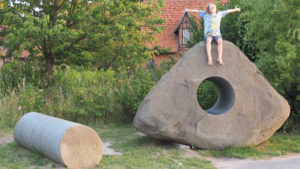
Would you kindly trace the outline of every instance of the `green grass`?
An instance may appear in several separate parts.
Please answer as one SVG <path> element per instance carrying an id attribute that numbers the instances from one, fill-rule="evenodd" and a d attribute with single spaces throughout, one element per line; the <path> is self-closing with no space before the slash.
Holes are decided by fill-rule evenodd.
<path id="1" fill-rule="evenodd" d="M 20 169 L 32 167 L 35 168 L 44 167 L 46 166 L 55 167 L 55 163 L 51 160 L 42 156 L 42 155 L 36 152 L 30 151 L 21 147 L 15 142 L 4 145 L 0 145 L 0 163 L 1 169 L 3 168 L 12 169 Z"/>
<path id="2" fill-rule="evenodd" d="M 154 139 L 147 136 L 141 136 L 137 134 L 138 131 L 129 125 L 115 126 L 109 125 L 111 126 L 95 126 L 93 127 L 99 134 L 103 141 L 109 141 L 113 143 L 112 148 L 116 151 L 122 153 L 122 155 L 114 155 L 112 156 L 104 155 L 102 160 L 99 165 L 92 169 L 102 168 L 107 169 L 137 169 L 144 168 L 149 169 L 166 168 L 174 169 L 181 168 L 194 169 L 198 168 L 207 169 L 211 169 L 215 168 L 211 162 L 200 157 L 185 157 L 183 150 L 177 150 L 170 143 Z M 251 158 L 263 158 L 291 153 L 300 152 L 300 133 L 286 134 L 277 133 L 269 140 L 255 147 L 235 148 L 228 148 L 224 150 L 196 150 L 202 155 L 220 157 Z M 9 169 L 36 168 L 57 168 L 58 164 L 36 152 L 28 150 L 13 142 L 5 145 L 0 145 L 0 168 Z M 12 129 L 0 129 L 0 138 L 12 133 Z"/>
<path id="3" fill-rule="evenodd" d="M 103 141 L 110 141 L 114 143 L 112 147 L 115 151 L 122 152 L 122 156 L 109 156 L 105 155 L 99 166 L 100 168 L 115 169 L 121 169 L 125 168 L 136 169 L 145 168 L 149 169 L 166 168 L 170 168 L 174 169 L 179 168 L 195 169 L 201 168 L 208 169 L 215 168 L 210 161 L 197 157 L 188 158 L 183 155 L 183 150 L 177 150 L 166 142 L 161 141 L 153 139 L 147 136 L 140 136 L 137 134 L 137 130 L 129 126 L 124 126 L 122 127 L 97 129 Z"/>
<path id="4" fill-rule="evenodd" d="M 147 136 L 141 136 L 137 134 L 138 131 L 132 127 L 127 125 L 128 126 L 113 126 L 93 127 L 99 134 L 103 141 L 109 141 L 113 142 L 112 148 L 117 151 L 122 153 L 122 155 L 116 155 L 112 156 L 104 155 L 102 160 L 99 165 L 93 168 L 94 169 L 98 168 L 111 169 L 139 169 L 143 168 L 150 169 L 165 168 L 176 169 L 178 168 L 197 169 L 201 168 L 206 169 L 215 169 L 215 168 L 210 161 L 197 157 L 193 157 L 189 158 L 184 156 L 183 150 L 178 150 L 173 147 L 169 143 L 153 139 Z M 5 145 L 0 145 L 0 168 L 14 169 L 31 168 L 55 168 L 56 164 L 51 160 L 42 156 L 39 153 L 30 151 L 13 142 Z M 9 131 L 5 130 L 5 132 L 11 132 L 11 130 Z"/>
<path id="5" fill-rule="evenodd" d="M 268 140 L 256 146 L 240 148 L 236 148 L 232 147 L 222 150 L 198 150 L 199 154 L 217 157 L 225 157 L 242 158 L 240 159 L 248 158 L 252 158 L 256 159 L 261 158 L 268 158 L 274 156 L 287 155 L 285 154 L 292 153 L 299 153 L 300 151 L 300 133 L 286 134 L 281 133 L 277 133 Z"/>

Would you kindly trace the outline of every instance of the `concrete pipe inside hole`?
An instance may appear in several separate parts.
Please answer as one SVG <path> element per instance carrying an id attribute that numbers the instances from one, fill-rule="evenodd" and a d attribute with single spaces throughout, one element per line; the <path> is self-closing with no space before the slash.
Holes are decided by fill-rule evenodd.
<path id="1" fill-rule="evenodd" d="M 228 81 L 220 77 L 212 76 L 214 77 L 209 77 L 202 81 L 199 86 L 197 92 L 197 99 L 200 106 L 200 107 L 208 113 L 216 115 L 223 114 L 229 111 L 232 107 L 235 101 L 235 93 L 232 87 Z"/>

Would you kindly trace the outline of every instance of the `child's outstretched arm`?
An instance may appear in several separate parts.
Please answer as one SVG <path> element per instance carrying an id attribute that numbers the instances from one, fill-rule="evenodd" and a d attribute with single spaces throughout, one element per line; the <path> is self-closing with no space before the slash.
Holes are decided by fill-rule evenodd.
<path id="1" fill-rule="evenodd" d="M 233 9 L 229 9 L 225 11 L 226 13 L 227 14 L 235 12 L 240 12 L 241 10 L 241 9 L 236 7 Z"/>
<path id="2" fill-rule="evenodd" d="M 187 8 L 183 11 L 186 12 L 199 12 L 201 10 L 193 9 L 187 9 Z"/>
<path id="3" fill-rule="evenodd" d="M 205 13 L 205 11 L 203 10 L 199 10 L 195 9 L 193 10 L 185 8 L 184 12 L 195 12 L 199 13 L 199 16 L 203 18 L 203 17 Z"/>

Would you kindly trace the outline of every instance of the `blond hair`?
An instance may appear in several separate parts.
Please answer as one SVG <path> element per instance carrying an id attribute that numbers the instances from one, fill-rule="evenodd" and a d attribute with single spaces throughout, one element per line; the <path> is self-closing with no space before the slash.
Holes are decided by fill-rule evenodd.
<path id="1" fill-rule="evenodd" d="M 210 3 L 207 5 L 206 12 L 206 13 L 211 14 L 213 14 L 209 12 L 209 7 L 213 5 L 214 6 L 216 7 L 216 5 L 212 3 Z M 216 13 L 218 13 L 217 7 L 216 9 Z"/>

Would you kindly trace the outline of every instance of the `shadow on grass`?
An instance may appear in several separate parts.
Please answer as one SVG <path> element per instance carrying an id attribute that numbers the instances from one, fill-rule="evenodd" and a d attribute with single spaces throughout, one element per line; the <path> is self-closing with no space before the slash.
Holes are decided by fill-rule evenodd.
<path id="1" fill-rule="evenodd" d="M 186 157 L 182 150 L 177 150 L 171 142 L 154 139 L 147 136 L 137 136 L 136 138 L 132 138 L 126 141 L 121 141 L 115 144 L 111 147 L 118 151 L 122 152 L 122 156 L 105 156 L 100 164 L 100 167 L 117 169 L 120 168 L 129 168 L 136 169 L 145 168 L 149 169 L 166 168 L 178 168 L 197 169 L 201 168 L 206 169 L 213 169 L 215 168 L 210 161 L 203 159 L 199 157 Z"/>

